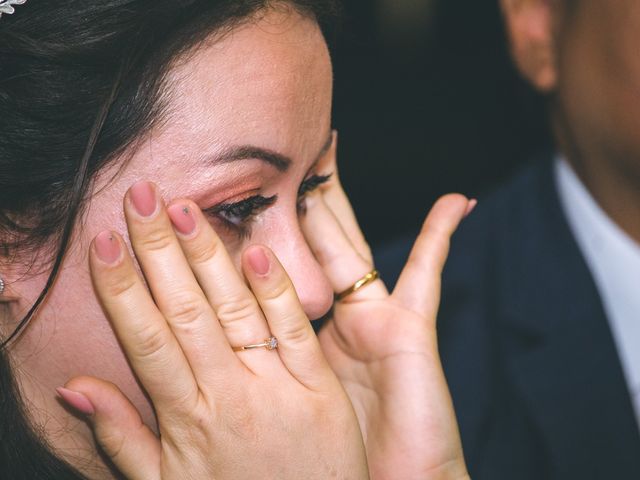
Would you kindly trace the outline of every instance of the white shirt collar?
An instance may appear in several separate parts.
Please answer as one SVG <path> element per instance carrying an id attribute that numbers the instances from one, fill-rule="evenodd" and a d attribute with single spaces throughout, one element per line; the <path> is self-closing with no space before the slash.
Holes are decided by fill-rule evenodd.
<path id="1" fill-rule="evenodd" d="M 555 163 L 555 175 L 561 203 L 571 229 L 584 256 L 600 294 L 611 329 L 635 409 L 637 419 L 640 424 L 640 246 L 603 211 L 564 158 L 558 158 Z"/>

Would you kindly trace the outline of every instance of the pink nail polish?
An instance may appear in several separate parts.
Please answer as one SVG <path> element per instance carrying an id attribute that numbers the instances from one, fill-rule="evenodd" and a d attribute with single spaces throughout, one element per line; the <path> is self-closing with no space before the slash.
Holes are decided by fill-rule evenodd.
<path id="1" fill-rule="evenodd" d="M 183 235 L 189 235 L 194 232 L 196 225 L 195 217 L 191 208 L 187 205 L 173 204 L 167 210 L 168 214 L 176 230 Z"/>
<path id="2" fill-rule="evenodd" d="M 247 256 L 248 262 L 253 271 L 260 276 L 264 276 L 268 274 L 270 269 L 270 262 L 268 257 L 263 247 L 256 246 L 258 247 L 254 247 L 247 252 Z"/>
<path id="3" fill-rule="evenodd" d="M 96 236 L 94 242 L 96 254 L 99 259 L 105 263 L 110 265 L 115 263 L 121 257 L 121 248 L 120 243 L 111 231 L 104 231 Z"/>
<path id="4" fill-rule="evenodd" d="M 90 416 L 95 413 L 95 409 L 89 399 L 85 395 L 78 392 L 73 391 L 63 387 L 57 387 L 56 391 L 64 401 L 68 405 L 84 415 Z"/>
<path id="5" fill-rule="evenodd" d="M 157 210 L 157 199 L 154 187 L 148 182 L 143 181 L 135 184 L 130 188 L 130 198 L 133 205 L 138 214 L 144 217 L 149 217 Z"/>

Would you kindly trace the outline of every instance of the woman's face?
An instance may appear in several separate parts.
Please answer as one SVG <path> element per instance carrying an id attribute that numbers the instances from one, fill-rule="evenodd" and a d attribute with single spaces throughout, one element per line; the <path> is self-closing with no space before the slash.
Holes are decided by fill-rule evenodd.
<path id="1" fill-rule="evenodd" d="M 26 398 L 33 402 L 33 416 L 45 424 L 54 447 L 78 449 L 78 439 L 90 442 L 90 431 L 80 422 L 70 418 L 55 398 L 55 389 L 77 374 L 92 375 L 114 382 L 131 398 L 148 424 L 154 424 L 151 407 L 136 383 L 94 293 L 88 272 L 87 253 L 91 239 L 104 228 L 126 233 L 121 201 L 127 189 L 138 180 L 155 181 L 166 200 L 189 197 L 210 212 L 212 224 L 223 239 L 235 260 L 249 243 L 266 244 L 277 254 L 291 276 L 307 315 L 312 319 L 324 315 L 331 305 L 333 292 L 302 235 L 299 222 L 304 199 L 298 194 L 317 183 L 318 175 L 328 174 L 332 152 L 330 123 L 332 92 L 332 72 L 326 44 L 316 23 L 292 11 L 269 11 L 256 21 L 239 27 L 220 39 L 210 42 L 172 70 L 169 80 L 169 105 L 167 121 L 145 136 L 122 172 L 112 179 L 121 163 L 115 162 L 112 170 L 103 172 L 76 240 L 47 302 L 12 351 Z M 43 286 L 45 276 L 31 277 L 13 283 L 12 290 L 23 298 L 21 308 L 28 308 Z"/>

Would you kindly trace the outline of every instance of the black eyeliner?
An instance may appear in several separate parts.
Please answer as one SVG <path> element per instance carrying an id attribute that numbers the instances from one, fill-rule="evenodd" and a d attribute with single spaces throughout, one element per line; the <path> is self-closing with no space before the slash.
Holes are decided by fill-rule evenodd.
<path id="1" fill-rule="evenodd" d="M 308 193 L 316 189 L 323 184 L 327 183 L 330 179 L 332 177 L 333 173 L 325 175 L 314 175 L 305 180 L 301 185 L 297 196 L 302 197 Z"/>
<path id="2" fill-rule="evenodd" d="M 260 195 L 256 195 L 234 203 L 220 204 L 203 210 L 204 213 L 217 219 L 228 229 L 236 234 L 242 239 L 248 238 L 251 234 L 251 228 L 245 225 L 251 218 L 270 206 L 274 204 L 277 200 L 277 195 L 266 197 Z M 237 223 L 226 217 L 238 217 L 239 222 Z"/>
<path id="3" fill-rule="evenodd" d="M 277 195 L 266 197 L 260 195 L 256 195 L 234 203 L 221 204 L 206 210 L 209 212 L 216 214 L 225 213 L 225 214 L 237 216 L 243 219 L 247 218 L 261 210 L 272 205 L 277 199 Z"/>
<path id="4" fill-rule="evenodd" d="M 265 197 L 261 195 L 255 195 L 234 203 L 224 203 L 203 210 L 203 213 L 220 221 L 224 227 L 236 234 L 242 239 L 248 238 L 251 234 L 250 220 L 258 214 L 275 203 L 277 200 L 278 196 Z M 307 212 L 304 202 L 305 196 L 330 180 L 333 174 L 326 175 L 313 175 L 304 180 L 300 186 L 298 192 L 297 211 L 302 215 Z"/>
<path id="5" fill-rule="evenodd" d="M 307 211 L 305 199 L 306 195 L 329 181 L 333 174 L 333 173 L 325 175 L 313 175 L 303 182 L 300 187 L 298 192 L 298 196 L 297 207 L 298 215 L 303 216 L 305 215 Z"/>

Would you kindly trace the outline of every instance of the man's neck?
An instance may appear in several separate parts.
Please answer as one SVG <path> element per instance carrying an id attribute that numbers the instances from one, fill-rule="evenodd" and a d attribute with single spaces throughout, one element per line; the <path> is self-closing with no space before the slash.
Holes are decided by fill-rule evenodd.
<path id="1" fill-rule="evenodd" d="M 595 200 L 606 214 L 637 243 L 640 244 L 640 179 L 635 178 L 632 172 L 624 172 L 613 162 L 589 160 L 583 157 L 577 159 L 569 154 L 567 160 Z"/>
<path id="2" fill-rule="evenodd" d="M 622 160 L 612 153 L 606 153 L 605 149 L 594 139 L 592 135 L 578 134 L 560 108 L 553 108 L 551 118 L 554 134 L 560 150 L 589 192 L 605 213 L 629 236 L 640 245 L 640 159 L 635 167 L 633 162 Z"/>

